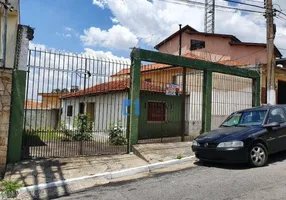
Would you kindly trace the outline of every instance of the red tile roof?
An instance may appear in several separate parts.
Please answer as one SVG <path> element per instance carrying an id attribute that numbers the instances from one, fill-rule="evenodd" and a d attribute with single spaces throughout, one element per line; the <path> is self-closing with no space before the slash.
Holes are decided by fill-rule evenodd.
<path id="1" fill-rule="evenodd" d="M 121 80 L 117 80 L 92 86 L 93 87 L 88 88 L 84 91 L 85 90 L 81 90 L 77 92 L 68 94 L 66 95 L 64 95 L 60 98 L 65 98 L 76 97 L 86 95 L 95 95 L 107 93 L 109 92 L 122 91 L 126 90 L 130 88 L 130 79 L 123 79 Z M 141 83 L 141 90 L 145 91 L 158 92 L 165 92 L 164 89 L 164 88 L 157 86 L 149 82 L 143 81 Z"/>
<path id="2" fill-rule="evenodd" d="M 42 109 L 43 107 L 42 103 L 36 102 L 38 101 L 26 100 L 24 107 L 25 105 L 25 109 Z"/>

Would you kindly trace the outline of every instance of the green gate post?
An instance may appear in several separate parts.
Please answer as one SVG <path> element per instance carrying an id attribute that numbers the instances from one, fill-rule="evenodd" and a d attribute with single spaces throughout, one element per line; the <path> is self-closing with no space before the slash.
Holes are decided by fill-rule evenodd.
<path id="1" fill-rule="evenodd" d="M 130 95 L 131 99 L 130 116 L 130 125 L 129 123 L 130 129 L 130 135 L 129 150 L 131 150 L 133 145 L 137 144 L 138 140 L 138 132 L 139 116 L 136 115 L 136 100 L 140 101 L 140 76 L 141 60 L 136 56 L 132 55 L 132 58 L 133 62 L 131 68 L 131 78 Z M 132 54 L 135 53 L 136 55 L 136 52 L 132 52 Z"/>
<path id="2" fill-rule="evenodd" d="M 8 143 L 8 148 L 7 161 L 11 163 L 12 162 L 16 162 L 21 160 L 22 149 L 22 145 L 24 121 L 24 117 L 25 113 L 24 108 L 26 84 L 27 68 L 28 48 L 29 44 L 29 40 L 33 39 L 34 30 L 31 27 L 23 25 L 18 25 L 17 38 L 16 50 L 15 55 L 13 76 L 12 85 L 11 103 L 10 120 L 9 132 Z"/>
<path id="3" fill-rule="evenodd" d="M 24 107 L 25 97 L 26 75 L 26 71 L 19 70 L 15 69 L 13 73 L 12 92 L 12 105 L 11 110 L 10 123 L 8 144 L 8 161 L 9 163 L 13 163 L 19 161 L 20 161 L 21 157 L 22 149 L 23 124 L 24 118 Z"/>
<path id="4" fill-rule="evenodd" d="M 212 101 L 212 71 L 206 70 L 204 70 L 203 75 L 203 95 L 202 114 L 202 133 L 206 132 L 211 130 L 211 119 Z"/>
<path id="5" fill-rule="evenodd" d="M 254 78 L 253 81 L 253 93 L 252 106 L 255 107 L 260 106 L 261 104 L 261 92 L 260 94 L 261 88 L 260 81 L 260 77 L 256 78 Z"/>

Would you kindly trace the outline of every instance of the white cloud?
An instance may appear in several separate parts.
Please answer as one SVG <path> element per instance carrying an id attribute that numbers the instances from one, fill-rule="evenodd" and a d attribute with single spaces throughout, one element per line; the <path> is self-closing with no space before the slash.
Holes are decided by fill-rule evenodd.
<path id="1" fill-rule="evenodd" d="M 111 60 L 124 62 L 127 63 L 125 64 L 130 63 L 130 59 L 128 58 L 120 57 L 113 55 L 113 53 L 109 51 L 106 52 L 102 51 L 96 51 L 92 49 L 88 48 L 85 48 L 83 54 L 89 56 L 97 58 L 107 59 L 111 59 Z"/>
<path id="2" fill-rule="evenodd" d="M 98 7 L 103 8 L 105 7 L 106 3 L 104 0 L 93 0 L 93 4 L 97 5 Z"/>
<path id="3" fill-rule="evenodd" d="M 64 37 L 71 38 L 72 37 L 71 34 L 65 34 Z"/>
<path id="4" fill-rule="evenodd" d="M 64 27 L 65 31 L 72 31 L 73 29 L 69 27 Z"/>
<path id="5" fill-rule="evenodd" d="M 128 50 L 130 47 L 134 47 L 138 43 L 138 39 L 136 37 L 129 29 L 120 25 L 115 25 L 108 30 L 101 30 L 100 28 L 92 27 L 86 30 L 84 30 L 84 35 L 81 35 L 80 37 L 84 45 L 89 46 L 98 46 L 107 48 L 118 49 Z"/>
<path id="6" fill-rule="evenodd" d="M 47 48 L 47 46 L 42 44 L 36 44 L 30 41 L 29 44 L 29 49 L 37 49 L 46 50 Z"/>
<path id="7" fill-rule="evenodd" d="M 118 24 L 120 22 L 115 18 L 110 17 L 111 21 L 115 24 Z"/>
<path id="8" fill-rule="evenodd" d="M 69 32 L 68 34 L 56 32 L 56 36 L 57 35 L 64 38 L 71 38 L 72 36 Z"/>
<path id="9" fill-rule="evenodd" d="M 114 16 L 121 26 L 127 28 L 139 38 L 142 38 L 143 42 L 153 46 L 177 30 L 178 30 L 178 24 L 184 25 L 188 24 L 196 29 L 200 31 L 204 31 L 204 10 L 203 6 L 190 5 L 190 6 L 176 4 L 158 0 L 149 1 L 145 0 L 97 0 L 92 2 L 104 9 L 106 8 L 110 9 Z M 216 8 L 216 19 L 215 32 L 218 33 L 233 34 L 243 41 L 256 42 L 266 42 L 266 36 L 265 19 L 263 14 L 235 12 L 228 12 L 224 9 Z M 284 36 L 286 36 L 286 19 L 283 23 L 282 19 L 276 20 L 277 26 L 277 35 L 275 43 L 278 47 L 284 47 L 286 43 Z M 279 4 L 282 9 L 286 9 L 286 0 L 274 0 L 274 4 Z M 264 11 L 261 9 L 255 8 L 243 5 L 235 5 L 239 8 L 243 8 L 251 10 L 257 10 Z M 222 0 L 217 0 L 215 4 L 220 5 L 229 6 L 227 2 Z M 263 1 L 260 2 L 253 2 L 252 4 L 263 6 Z M 203 3 L 205 1 L 201 0 L 199 1 Z M 275 5 L 274 7 L 278 9 Z"/>

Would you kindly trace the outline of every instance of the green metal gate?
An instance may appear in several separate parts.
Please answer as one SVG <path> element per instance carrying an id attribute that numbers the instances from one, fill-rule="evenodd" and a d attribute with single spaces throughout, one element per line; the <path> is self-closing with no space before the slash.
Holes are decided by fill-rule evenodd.
<path id="1" fill-rule="evenodd" d="M 213 121 L 213 127 L 217 126 L 219 120 L 227 115 L 229 111 L 246 107 L 256 106 L 260 106 L 260 73 L 255 70 L 241 68 L 200 60 L 134 48 L 131 54 L 131 65 L 130 76 L 131 84 L 130 95 L 131 103 L 129 121 L 128 119 L 130 138 L 129 149 L 140 140 L 145 139 L 151 139 L 180 136 L 183 142 L 187 136 L 186 130 L 195 126 L 200 127 L 199 133 L 211 130 Z M 175 94 L 169 96 L 169 84 L 178 85 L 179 89 Z M 136 114 L 136 107 L 135 102 L 140 100 L 140 115 Z M 186 69 L 186 82 L 183 87 L 184 78 L 182 74 L 183 69 Z M 152 63 L 141 66 L 142 61 Z M 230 98 L 231 95 L 235 95 L 240 98 Z M 220 84 L 229 85 L 226 87 L 220 86 Z M 228 105 L 229 109 L 225 109 L 224 105 Z M 217 110 L 226 110 L 222 113 Z"/>

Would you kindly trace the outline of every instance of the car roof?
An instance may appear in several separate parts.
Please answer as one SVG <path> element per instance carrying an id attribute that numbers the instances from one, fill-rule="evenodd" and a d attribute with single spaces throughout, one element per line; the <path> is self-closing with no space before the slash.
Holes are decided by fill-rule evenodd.
<path id="1" fill-rule="evenodd" d="M 252 111 L 267 110 L 274 108 L 281 108 L 285 107 L 286 109 L 286 105 L 262 105 L 264 106 L 255 107 L 242 110 L 236 111 L 239 112 Z"/>

